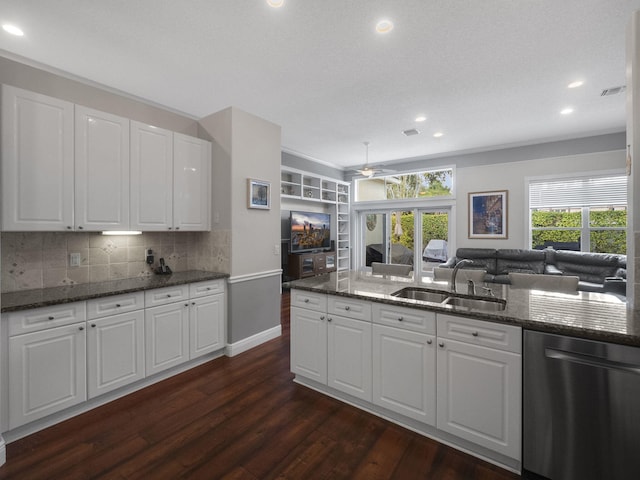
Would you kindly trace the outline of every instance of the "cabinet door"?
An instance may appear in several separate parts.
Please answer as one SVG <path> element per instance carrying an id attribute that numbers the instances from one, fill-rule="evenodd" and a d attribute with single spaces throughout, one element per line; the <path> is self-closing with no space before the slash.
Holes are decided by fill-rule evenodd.
<path id="1" fill-rule="evenodd" d="M 147 376 L 154 374 L 182 363 L 189 360 L 189 303 L 181 302 L 145 309 L 145 370 Z"/>
<path id="2" fill-rule="evenodd" d="M 173 132 L 134 121 L 131 122 L 131 228 L 135 230 L 150 231 L 161 231 L 170 230 L 173 226 Z"/>
<path id="3" fill-rule="evenodd" d="M 173 213 L 174 217 L 174 229 L 181 230 L 203 231 L 210 229 L 210 196 L 211 172 L 210 168 L 211 158 L 211 142 L 180 134 L 174 133 L 174 173 L 173 177 L 174 205 Z"/>
<path id="4" fill-rule="evenodd" d="M 436 420 L 436 352 L 434 336 L 385 326 L 373 325 L 373 403 L 424 423 L 435 426 Z"/>
<path id="5" fill-rule="evenodd" d="M 465 439 L 514 459 L 520 459 L 521 409 L 521 356 L 517 354 L 464 343 L 452 340 L 438 338 L 437 371 L 437 428 Z"/>
<path id="6" fill-rule="evenodd" d="M 291 307 L 290 321 L 291 337 L 291 371 L 294 373 L 326 385 L 327 381 L 327 328 L 326 313 L 304 309 L 296 307 Z"/>
<path id="7" fill-rule="evenodd" d="M 144 310 L 137 311 L 106 317 L 88 322 L 87 357 L 88 381 L 88 398 L 92 398 L 120 387 L 145 378 L 144 359 Z"/>
<path id="8" fill-rule="evenodd" d="M 129 230 L 129 120 L 121 117 L 93 110 L 80 106 L 76 106 L 75 115 L 75 216 L 76 230 Z"/>
<path id="9" fill-rule="evenodd" d="M 328 386 L 370 402 L 372 398 L 372 372 L 371 345 L 372 325 L 368 322 L 337 316 L 331 314 L 328 318 L 328 351 L 327 355 L 328 365 Z"/>
<path id="10" fill-rule="evenodd" d="M 190 359 L 221 349 L 225 346 L 225 294 L 217 294 L 198 298 L 191 301 L 189 333 L 190 335 Z"/>
<path id="11" fill-rule="evenodd" d="M 9 86 L 2 85 L 2 160 L 1 164 L 2 198 L 2 231 L 57 231 L 73 229 L 74 155 L 74 107 L 71 103 Z"/>
<path id="12" fill-rule="evenodd" d="M 9 338 L 9 430 L 80 403 L 86 400 L 86 343 L 85 322 L 16 336 Z"/>

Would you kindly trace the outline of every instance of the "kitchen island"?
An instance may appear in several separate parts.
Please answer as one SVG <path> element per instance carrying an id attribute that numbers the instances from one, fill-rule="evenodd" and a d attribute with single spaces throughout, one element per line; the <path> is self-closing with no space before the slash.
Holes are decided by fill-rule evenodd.
<path id="1" fill-rule="evenodd" d="M 522 399 L 523 329 L 634 346 L 640 346 L 640 323 L 627 309 L 624 299 L 614 295 L 587 292 L 565 293 L 512 288 L 507 285 L 489 284 L 475 285 L 476 294 L 470 295 L 450 292 L 448 284 L 430 281 L 418 282 L 402 277 L 386 277 L 364 272 L 340 272 L 291 282 L 285 286 L 291 288 L 291 367 L 296 382 L 351 404 L 444 443 L 518 473 L 522 471 Z M 423 292 L 423 300 L 401 297 L 398 292 Z"/>

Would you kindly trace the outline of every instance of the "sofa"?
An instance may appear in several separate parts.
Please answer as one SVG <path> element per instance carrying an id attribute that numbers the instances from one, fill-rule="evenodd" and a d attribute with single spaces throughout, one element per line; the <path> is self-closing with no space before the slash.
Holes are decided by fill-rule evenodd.
<path id="1" fill-rule="evenodd" d="M 549 248 L 542 250 L 512 249 L 458 248 L 455 256 L 450 258 L 444 263 L 435 268 L 453 268 L 458 261 L 465 259 L 473 260 L 471 265 L 465 265 L 465 269 L 477 269 L 486 270 L 485 281 L 494 283 L 509 284 L 509 272 L 518 273 L 579 276 L 578 290 L 596 292 L 609 292 L 624 295 L 626 291 L 626 255 L 594 253 L 565 250 L 556 250 Z"/>

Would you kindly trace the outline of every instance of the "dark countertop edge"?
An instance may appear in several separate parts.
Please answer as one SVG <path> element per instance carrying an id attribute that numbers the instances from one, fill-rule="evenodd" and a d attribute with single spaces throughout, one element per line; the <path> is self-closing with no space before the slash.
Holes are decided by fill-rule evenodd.
<path id="1" fill-rule="evenodd" d="M 73 286 L 16 291 L 1 294 L 3 299 L 0 313 L 6 313 L 63 304 L 117 295 L 161 288 L 172 286 L 224 278 L 229 278 L 230 274 L 196 270 L 194 271 L 178 272 L 164 276 L 138 277 L 95 283 L 77 284 Z M 52 292 L 51 298 L 38 300 L 8 302 L 9 306 L 4 306 L 5 298 L 24 296 L 28 297 L 41 296 L 46 292 Z M 91 288 L 97 291 L 74 294 L 74 290 L 85 290 Z M 128 283 L 138 283 L 138 285 L 124 286 L 117 285 Z M 61 290 L 57 298 L 55 290 Z"/>
<path id="2" fill-rule="evenodd" d="M 547 323 L 517 318 L 500 313 L 490 313 L 458 308 L 450 306 L 440 306 L 401 300 L 396 301 L 372 296 L 333 291 L 329 292 L 325 289 L 304 286 L 283 284 L 283 289 L 289 290 L 296 289 L 331 295 L 353 298 L 403 307 L 431 311 L 444 314 L 455 315 L 498 323 L 514 325 L 526 329 L 546 333 L 570 336 L 583 339 L 633 346 L 640 346 L 640 337 L 633 335 L 575 327 L 554 323 Z"/>

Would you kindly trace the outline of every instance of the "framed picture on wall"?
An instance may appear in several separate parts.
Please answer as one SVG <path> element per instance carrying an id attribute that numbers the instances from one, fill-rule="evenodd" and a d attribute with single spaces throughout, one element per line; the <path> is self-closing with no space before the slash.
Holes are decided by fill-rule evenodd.
<path id="1" fill-rule="evenodd" d="M 508 239 L 507 219 L 508 190 L 503 191 L 481 192 L 472 192 L 468 194 L 469 203 L 468 207 L 469 217 L 469 238 L 482 239 Z"/>
<path id="2" fill-rule="evenodd" d="M 247 179 L 248 203 L 248 208 L 270 210 L 270 192 L 271 194 L 270 182 L 253 179 Z"/>

